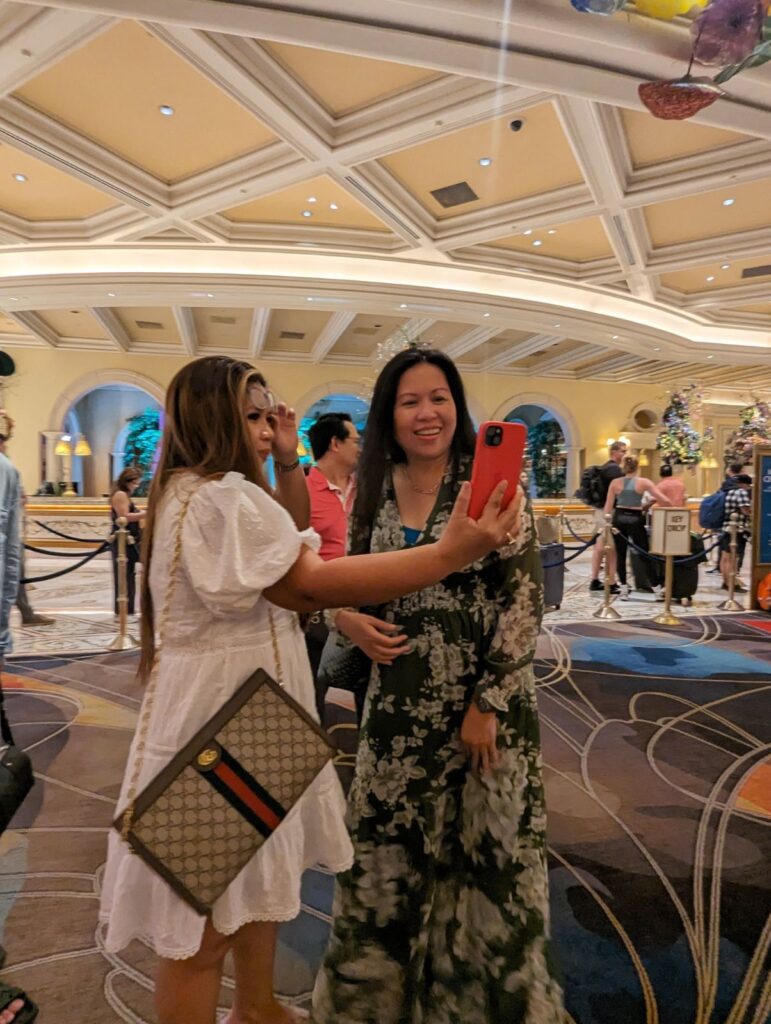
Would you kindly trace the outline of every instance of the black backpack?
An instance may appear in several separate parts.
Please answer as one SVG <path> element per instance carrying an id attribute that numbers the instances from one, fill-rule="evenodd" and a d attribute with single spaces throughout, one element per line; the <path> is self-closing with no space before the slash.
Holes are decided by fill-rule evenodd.
<path id="1" fill-rule="evenodd" d="M 607 491 L 600 466 L 588 466 L 583 470 L 579 487 L 575 493 L 575 496 L 589 505 L 599 509 L 603 507 L 606 499 Z"/>

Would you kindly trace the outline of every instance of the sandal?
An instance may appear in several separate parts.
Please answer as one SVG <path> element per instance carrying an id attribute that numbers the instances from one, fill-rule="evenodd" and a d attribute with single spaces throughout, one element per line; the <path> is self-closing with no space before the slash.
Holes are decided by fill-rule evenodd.
<path id="1" fill-rule="evenodd" d="M 0 982 L 0 1012 L 4 1011 L 14 1000 L 23 1000 L 24 1005 L 15 1015 L 13 1019 L 13 1024 L 31 1024 L 36 1020 L 39 1011 L 38 1007 L 27 995 L 23 990 Z"/>

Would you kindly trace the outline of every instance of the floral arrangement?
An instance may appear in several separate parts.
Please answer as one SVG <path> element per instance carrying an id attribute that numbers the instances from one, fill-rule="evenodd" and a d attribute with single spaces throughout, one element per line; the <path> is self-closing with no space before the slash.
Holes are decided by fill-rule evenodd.
<path id="1" fill-rule="evenodd" d="M 751 463 L 755 444 L 771 442 L 771 409 L 767 402 L 756 399 L 750 404 L 740 410 L 740 426 L 729 436 L 724 454 L 724 464 L 740 463 L 744 465 Z"/>
<path id="2" fill-rule="evenodd" d="M 690 384 L 684 388 L 672 392 L 662 419 L 663 427 L 657 438 L 657 450 L 661 452 L 665 461 L 670 464 L 677 464 L 694 467 L 704 459 L 704 444 L 714 438 L 711 427 L 701 432 L 693 426 L 692 417 L 698 414 L 701 403 L 701 394 L 696 384 Z"/>
<path id="3" fill-rule="evenodd" d="M 771 4 L 766 0 L 635 0 L 634 12 L 654 18 L 668 20 L 698 12 L 691 25 L 692 45 L 690 62 L 684 75 L 677 79 L 642 83 L 638 89 L 641 100 L 653 115 L 662 119 L 681 120 L 689 118 L 724 95 L 722 85 L 740 72 L 759 66 L 771 60 Z M 628 6 L 621 0 L 571 0 L 572 7 L 583 12 L 610 16 Z M 693 64 L 721 68 L 713 77 L 692 75 Z"/>

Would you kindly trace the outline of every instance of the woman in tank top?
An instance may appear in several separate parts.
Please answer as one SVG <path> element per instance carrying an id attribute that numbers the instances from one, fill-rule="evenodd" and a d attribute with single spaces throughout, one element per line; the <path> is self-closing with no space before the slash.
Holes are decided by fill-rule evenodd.
<path id="1" fill-rule="evenodd" d="M 628 455 L 621 464 L 625 475 L 612 481 L 609 487 L 604 509 L 605 515 L 613 513 L 614 540 L 617 556 L 617 569 L 620 585 L 620 595 L 622 600 L 628 599 L 629 593 L 626 565 L 628 543 L 630 540 L 641 549 L 648 551 L 649 547 L 643 508 L 643 498 L 648 493 L 660 506 L 670 506 L 671 502 L 651 480 L 639 476 L 639 463 L 637 458 Z"/>

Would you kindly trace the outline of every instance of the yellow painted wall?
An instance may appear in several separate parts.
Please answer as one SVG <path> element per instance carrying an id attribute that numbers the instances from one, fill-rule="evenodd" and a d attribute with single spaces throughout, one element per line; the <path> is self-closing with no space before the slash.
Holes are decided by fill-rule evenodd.
<path id="1" fill-rule="evenodd" d="M 140 357 L 128 354 L 26 349 L 3 346 L 16 360 L 17 373 L 6 382 L 5 405 L 16 422 L 16 431 L 8 452 L 21 472 L 26 487 L 31 493 L 39 484 L 39 434 L 40 430 L 61 429 L 51 418 L 60 396 L 82 378 L 97 371 L 129 371 L 140 374 L 165 387 L 185 359 L 159 356 Z M 586 381 L 523 377 L 513 375 L 468 373 L 465 378 L 473 415 L 489 417 L 509 401 L 523 394 L 551 396 L 573 416 L 579 436 L 574 442 L 585 451 L 585 465 L 605 459 L 604 440 L 610 436 L 618 436 L 634 406 L 645 399 L 662 405 L 663 393 L 660 387 L 650 385 L 614 384 Z M 328 385 L 349 382 L 352 390 L 358 392 L 372 382 L 373 374 L 365 366 L 319 366 L 266 360 L 260 365 L 274 390 L 301 411 Z"/>

